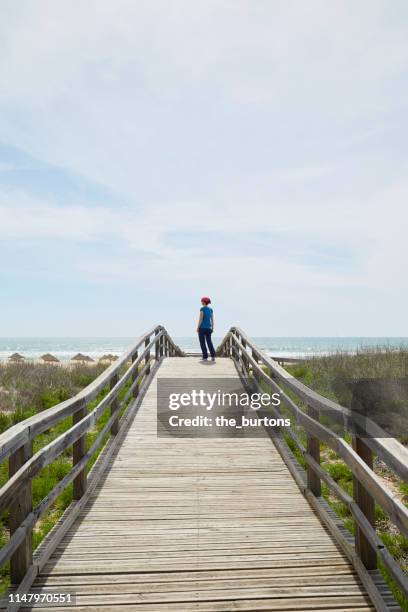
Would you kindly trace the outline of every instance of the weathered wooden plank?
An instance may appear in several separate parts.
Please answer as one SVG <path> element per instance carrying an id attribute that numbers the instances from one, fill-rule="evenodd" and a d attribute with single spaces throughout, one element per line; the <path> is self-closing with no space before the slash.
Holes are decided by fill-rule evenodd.
<path id="1" fill-rule="evenodd" d="M 79 500 L 85 492 L 87 484 L 87 480 L 86 465 L 83 465 L 83 467 L 77 476 L 73 479 L 73 497 L 75 500 Z M 74 442 L 73 447 L 73 457 L 72 459 L 73 467 L 81 461 L 85 455 L 87 450 L 86 432 L 81 437 Z M 87 412 L 86 407 L 83 407 L 73 415 L 72 420 L 73 425 L 75 425 L 85 418 Z"/>
<path id="2" fill-rule="evenodd" d="M 323 576 L 335 577 L 339 575 L 343 576 L 355 576 L 355 573 L 351 572 L 349 562 L 336 560 L 332 564 L 322 561 L 317 561 L 303 564 L 299 562 L 293 566 L 289 565 L 281 567 L 261 568 L 253 568 L 249 566 L 243 569 L 207 571 L 203 570 L 197 571 L 191 570 L 183 572 L 174 571 L 170 572 L 152 573 L 145 572 L 141 573 L 114 573 L 92 574 L 85 577 L 75 574 L 69 574 L 62 576 L 51 574 L 40 574 L 35 585 L 54 585 L 58 584 L 77 585 L 108 584 L 139 584 L 138 589 L 145 584 L 154 583 L 174 582 L 174 583 L 202 581 L 213 584 L 219 580 L 256 579 L 269 578 L 277 581 L 295 578 Z"/>
<path id="3" fill-rule="evenodd" d="M 12 583 L 16 584 L 22 580 L 32 561 L 32 541 L 31 532 L 27 532 L 10 559 L 10 570 Z M 10 535 L 12 536 L 19 528 L 21 523 L 25 520 L 32 510 L 32 484 L 29 480 L 15 498 L 10 506 Z M 28 442 L 12 454 L 9 459 L 9 473 L 11 477 L 29 460 L 32 454 L 32 443 Z"/>
<path id="4" fill-rule="evenodd" d="M 373 611 L 374 609 L 363 595 L 327 598 L 323 597 L 285 598 L 273 598 L 238 600 L 224 602 L 210 601 L 199 601 L 199 595 L 187 602 L 141 603 L 135 603 L 129 599 L 126 605 L 126 610 L 130 612 L 159 612 L 163 611 L 176 612 L 228 612 L 232 610 L 247 611 L 278 611 L 335 610 L 339 612 L 358 612 Z M 93 612 L 123 611 L 123 603 L 116 603 L 112 602 L 105 605 L 101 603 L 91 607 Z M 89 612 L 89 607 L 85 604 L 84 606 L 80 605 L 76 608 L 68 607 L 63 608 L 64 612 Z M 54 612 L 60 612 L 61 608 L 50 608 L 45 609 Z"/>
<path id="5" fill-rule="evenodd" d="M 368 569 L 376 569 L 377 565 L 377 550 L 372 546 L 364 532 L 361 528 L 358 520 L 355 521 L 355 541 L 356 549 L 364 565 Z M 375 505 L 374 500 L 367 490 L 358 479 L 353 478 L 353 490 L 354 498 L 358 506 L 370 525 L 375 527 Z M 365 463 L 372 469 L 373 467 L 373 455 L 371 450 L 362 439 L 353 436 L 352 447 Z"/>

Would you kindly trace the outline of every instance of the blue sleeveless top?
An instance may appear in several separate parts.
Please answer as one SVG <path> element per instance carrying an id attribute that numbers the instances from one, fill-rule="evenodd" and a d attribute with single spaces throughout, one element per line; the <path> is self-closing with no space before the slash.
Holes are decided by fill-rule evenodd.
<path id="1" fill-rule="evenodd" d="M 203 320 L 200 326 L 200 329 L 212 329 L 211 318 L 213 313 L 213 309 L 207 306 L 203 306 L 200 310 L 203 314 Z"/>

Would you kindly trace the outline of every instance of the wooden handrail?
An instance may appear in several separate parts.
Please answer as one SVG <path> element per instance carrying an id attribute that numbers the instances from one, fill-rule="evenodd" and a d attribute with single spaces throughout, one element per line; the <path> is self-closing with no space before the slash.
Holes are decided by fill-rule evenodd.
<path id="1" fill-rule="evenodd" d="M 281 381 L 303 401 L 309 406 L 318 410 L 325 410 L 332 414 L 336 413 L 345 419 L 358 420 L 358 416 L 349 409 L 317 393 L 302 383 L 269 357 L 253 343 L 251 339 L 239 327 L 232 327 L 217 349 L 220 352 L 228 337 L 244 340 L 247 346 L 255 352 L 259 360 L 270 370 L 274 377 Z M 404 481 L 408 481 L 408 449 L 393 438 L 370 419 L 364 417 L 364 426 L 368 434 L 366 441 L 372 451 L 376 454 Z"/>
<path id="2" fill-rule="evenodd" d="M 168 335 L 165 329 L 161 326 L 157 326 L 138 338 L 121 356 L 86 387 L 73 397 L 35 415 L 11 427 L 0 435 L 0 462 L 4 461 L 12 453 L 17 449 L 68 416 L 72 416 L 77 411 L 94 399 L 98 394 L 114 377 L 120 370 L 137 352 L 139 347 L 156 332 L 162 330 Z M 183 354 L 181 350 L 169 336 L 169 341 L 175 355 Z"/>
<path id="3" fill-rule="evenodd" d="M 89 385 L 72 398 L 23 421 L 7 430 L 0 437 L 0 462 L 9 458 L 9 479 L 0 490 L 0 515 L 6 508 L 10 508 L 10 539 L 0 551 L 0 566 L 10 559 L 11 579 L 13 584 L 19 584 L 29 572 L 33 562 L 32 551 L 32 531 L 37 521 L 69 484 L 74 483 L 74 500 L 81 501 L 87 490 L 87 465 L 102 445 L 108 432 L 115 438 L 127 413 L 127 403 L 131 397 L 136 399 L 141 386 L 150 381 L 152 374 L 152 363 L 160 361 L 164 356 L 183 356 L 184 354 L 162 326 L 156 326 L 138 339 L 124 354 Z M 36 508 L 32 508 L 31 480 L 45 467 L 54 461 L 69 447 L 73 447 L 73 465 L 70 471 L 47 495 Z M 64 432 L 32 455 L 33 440 L 39 435 L 71 415 L 73 424 Z M 109 406 L 112 412 L 90 448 L 86 449 L 86 435 L 95 426 Z M 88 411 L 89 405 L 105 387 L 110 388 L 93 409 Z M 119 392 L 130 382 L 124 399 L 119 402 Z M 123 407 L 126 411 L 119 421 L 119 416 Z M 150 354 L 154 348 L 155 358 Z"/>
<path id="4" fill-rule="evenodd" d="M 320 395 L 299 381 L 269 357 L 239 328 L 233 326 L 226 335 L 217 350 L 218 355 L 232 356 L 242 377 L 257 389 L 261 389 L 261 383 L 279 393 L 282 401 L 289 410 L 297 424 L 305 429 L 307 436 L 307 449 L 293 430 L 285 427 L 285 432 L 296 444 L 308 467 L 307 483 L 303 483 L 302 487 L 307 497 L 320 498 L 320 484 L 322 480 L 349 509 L 354 519 L 356 528 L 355 532 L 356 552 L 367 569 L 375 569 L 378 555 L 404 593 L 408 598 L 408 578 L 377 536 L 374 523 L 374 501 L 378 503 L 401 532 L 408 537 L 408 510 L 383 483 L 372 469 L 372 455 L 374 451 L 406 483 L 408 474 L 408 450 L 396 440 L 392 438 L 370 419 L 363 420 L 370 437 L 353 436 L 353 445 L 349 444 L 334 431 L 319 422 L 319 411 L 329 409 L 330 413 L 346 419 L 355 416 L 350 410 Z M 338 454 L 351 469 L 355 483 L 353 500 L 320 466 L 320 441 L 324 443 Z M 306 410 L 301 409 L 294 400 L 293 395 L 306 405 Z M 282 417 L 277 407 L 269 409 L 278 417 Z M 276 447 L 281 450 L 280 440 Z"/>

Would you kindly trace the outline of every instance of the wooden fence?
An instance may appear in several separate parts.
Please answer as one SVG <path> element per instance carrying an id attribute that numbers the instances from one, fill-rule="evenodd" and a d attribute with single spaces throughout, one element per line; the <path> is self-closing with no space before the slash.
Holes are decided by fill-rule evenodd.
<path id="1" fill-rule="evenodd" d="M 10 428 L 0 435 L 0 462 L 9 460 L 9 479 L 0 491 L 0 515 L 8 508 L 10 515 L 10 538 L 0 551 L 0 565 L 10 560 L 11 581 L 23 592 L 31 583 L 53 551 L 58 542 L 82 509 L 114 449 L 117 434 L 128 417 L 128 406 L 149 384 L 153 375 L 153 368 L 165 356 L 183 356 L 182 352 L 162 326 L 157 326 L 143 335 L 116 361 L 88 386 L 72 398 L 21 422 Z M 65 513 L 67 520 L 62 523 L 60 531 L 41 553 L 40 557 L 33 562 L 32 534 L 35 524 L 58 497 L 73 482 L 73 501 Z M 34 509 L 32 502 L 32 479 L 72 446 L 72 468 Z M 64 421 L 68 417 L 72 418 L 72 426 L 33 454 L 33 443 L 38 436 Z M 109 407 L 110 415 L 91 446 L 87 449 L 87 433 L 94 429 Z M 89 474 L 87 470 L 89 463 L 102 447 L 103 451 L 98 457 Z M 90 409 L 90 404 L 104 391 L 105 393 L 96 406 Z M 125 396 L 120 398 L 118 394 L 125 389 Z"/>
<path id="2" fill-rule="evenodd" d="M 259 389 L 269 389 L 280 393 L 282 403 L 290 413 L 292 422 L 304 429 L 307 441 L 305 447 L 293 428 L 284 427 L 284 431 L 293 441 L 307 464 L 307 482 L 305 483 L 294 461 L 289 460 L 291 453 L 282 436 L 273 439 L 299 485 L 312 505 L 326 522 L 330 520 L 324 513 L 318 501 L 321 496 L 321 486 L 322 480 L 337 498 L 346 505 L 354 519 L 355 527 L 355 549 L 345 539 L 341 544 L 363 579 L 367 578 L 367 570 L 376 569 L 379 558 L 408 599 L 408 577 L 387 549 L 377 533 L 375 526 L 375 502 L 381 507 L 401 534 L 408 537 L 408 509 L 373 471 L 373 456 L 376 455 L 406 483 L 408 479 L 408 450 L 373 422 L 318 394 L 295 378 L 254 344 L 240 328 L 233 327 L 224 338 L 217 351 L 220 356 L 232 357 L 243 380 Z M 320 461 L 320 446 L 322 442 L 335 451 L 353 473 L 353 496 L 349 495 L 323 468 Z M 363 433 L 353 434 L 351 445 L 336 431 L 336 424 L 343 424 L 345 430 L 350 422 Z M 321 423 L 322 414 L 334 421 L 334 428 Z M 276 417 L 285 416 L 276 408 L 272 408 Z M 376 602 L 376 593 L 370 588 L 370 593 Z M 377 601 L 380 610 L 381 602 Z"/>

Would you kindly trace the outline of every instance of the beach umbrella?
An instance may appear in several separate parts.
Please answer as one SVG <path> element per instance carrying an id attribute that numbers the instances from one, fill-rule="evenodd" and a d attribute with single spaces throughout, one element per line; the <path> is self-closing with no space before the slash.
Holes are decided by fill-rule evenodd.
<path id="1" fill-rule="evenodd" d="M 45 353 L 47 354 L 42 355 L 40 359 L 44 362 L 47 363 L 59 363 L 60 361 L 58 358 L 49 353 Z"/>
<path id="2" fill-rule="evenodd" d="M 100 363 L 110 363 L 114 362 L 117 358 L 117 356 L 110 354 L 104 354 L 99 360 Z"/>
<path id="3" fill-rule="evenodd" d="M 25 357 L 18 353 L 13 353 L 8 359 L 13 362 L 20 362 L 25 360 Z"/>
<path id="4" fill-rule="evenodd" d="M 85 356 L 85 361 L 88 362 L 94 362 L 94 358 L 93 360 L 90 356 L 85 355 L 84 358 Z"/>
<path id="5" fill-rule="evenodd" d="M 89 362 L 94 362 L 94 360 L 90 357 L 81 353 L 79 353 L 72 357 L 71 361 L 77 362 L 80 363 Z"/>
<path id="6" fill-rule="evenodd" d="M 98 361 L 101 363 L 111 362 L 110 361 L 110 356 L 106 354 L 102 356 L 101 356 Z"/>

